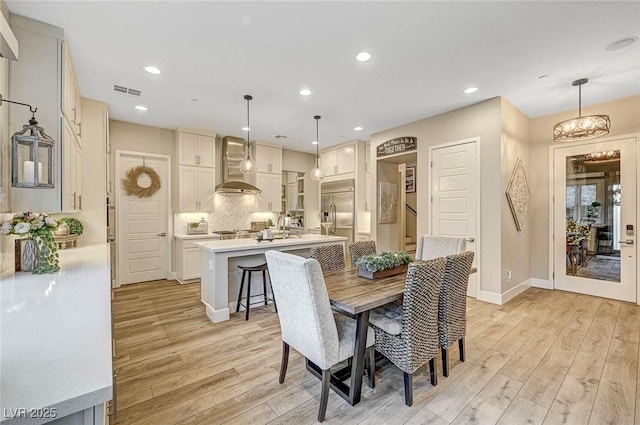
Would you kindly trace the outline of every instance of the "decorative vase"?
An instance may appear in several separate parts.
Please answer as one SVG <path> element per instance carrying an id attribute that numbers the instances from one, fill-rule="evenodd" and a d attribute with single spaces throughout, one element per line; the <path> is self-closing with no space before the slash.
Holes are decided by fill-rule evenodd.
<path id="1" fill-rule="evenodd" d="M 22 249 L 21 270 L 30 272 L 34 270 L 37 264 L 38 250 L 37 243 L 32 237 L 26 240 Z"/>

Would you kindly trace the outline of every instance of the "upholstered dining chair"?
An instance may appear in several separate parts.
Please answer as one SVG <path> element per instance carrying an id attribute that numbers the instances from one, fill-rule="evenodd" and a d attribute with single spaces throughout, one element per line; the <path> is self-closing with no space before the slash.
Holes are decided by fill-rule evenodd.
<path id="1" fill-rule="evenodd" d="M 278 301 L 278 309 L 283 345 L 279 382 L 283 384 L 286 374 L 290 346 L 322 370 L 322 387 L 318 417 L 318 421 L 322 422 L 325 416 L 331 375 L 330 368 L 335 365 L 353 356 L 355 340 L 356 321 L 346 316 L 332 312 L 321 268 L 316 259 L 306 259 L 302 257 L 277 251 L 267 251 L 265 255 L 269 269 L 273 292 Z M 370 386 L 374 385 L 373 379 L 375 370 L 373 345 L 374 341 L 374 331 L 369 327 L 366 339 L 367 355 L 366 360 Z"/>
<path id="2" fill-rule="evenodd" d="M 422 260 L 424 261 L 439 257 L 444 257 L 448 255 L 464 252 L 466 248 L 466 239 L 463 237 L 443 236 L 437 235 L 420 235 L 416 249 L 416 260 Z"/>
<path id="3" fill-rule="evenodd" d="M 437 258 L 429 261 L 417 261 L 409 264 L 405 283 L 403 304 L 388 304 L 373 310 L 370 314 L 370 323 L 375 331 L 375 349 L 386 357 L 404 373 L 405 404 L 411 407 L 413 400 L 413 373 L 419 368 L 428 362 L 430 366 L 430 376 L 432 385 L 437 385 L 436 357 L 438 352 L 438 303 L 441 285 L 446 263 L 445 258 Z"/>
<path id="4" fill-rule="evenodd" d="M 376 254 L 376 245 L 375 241 L 356 241 L 348 245 L 348 248 L 350 256 L 351 265 L 355 266 L 359 258 L 365 255 Z"/>
<path id="5" fill-rule="evenodd" d="M 335 269 L 345 268 L 345 258 L 343 244 L 333 244 L 331 245 L 315 246 L 310 248 L 310 258 L 316 259 L 320 265 L 322 271 L 334 270 Z"/>
<path id="6" fill-rule="evenodd" d="M 446 256 L 446 265 L 439 297 L 438 314 L 438 335 L 443 367 L 443 374 L 446 378 L 449 374 L 448 350 L 454 343 L 458 342 L 460 358 L 461 362 L 465 361 L 464 339 L 466 334 L 466 312 L 467 288 L 471 267 L 474 257 L 474 252 L 469 251 Z"/>

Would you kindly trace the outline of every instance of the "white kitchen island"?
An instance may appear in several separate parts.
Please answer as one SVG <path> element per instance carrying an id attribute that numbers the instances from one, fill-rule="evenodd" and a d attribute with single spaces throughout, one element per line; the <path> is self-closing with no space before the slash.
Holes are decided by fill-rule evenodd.
<path id="1" fill-rule="evenodd" d="M 112 398 L 111 287 L 109 265 L 109 245 L 105 243 L 60 250 L 60 272 L 40 275 L 24 272 L 20 272 L 0 278 L 1 322 L 0 332 L 1 346 L 0 364 L 2 425 L 54 423 L 58 425 L 79 424 L 102 424 L 105 420 L 105 403 Z"/>
<path id="2" fill-rule="evenodd" d="M 201 299 L 206 308 L 206 314 L 214 323 L 229 320 L 230 308 L 235 308 L 240 284 L 241 272 L 236 266 L 241 265 L 257 265 L 265 262 L 264 253 L 269 250 L 284 251 L 307 257 L 312 246 L 340 244 L 345 248 L 346 237 L 324 235 L 306 234 L 299 237 L 294 237 L 283 239 L 276 239 L 270 242 L 259 242 L 254 239 L 237 239 L 201 242 L 195 242 L 202 248 Z M 257 295 L 262 294 L 261 276 L 256 275 L 253 281 L 252 294 Z"/>

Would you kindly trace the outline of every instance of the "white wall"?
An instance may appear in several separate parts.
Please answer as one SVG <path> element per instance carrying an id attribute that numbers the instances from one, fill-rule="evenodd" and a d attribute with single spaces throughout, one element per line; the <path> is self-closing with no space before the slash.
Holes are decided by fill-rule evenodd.
<path id="1" fill-rule="evenodd" d="M 0 195 L 0 222 L 10 218 L 13 214 L 5 213 L 10 211 L 10 181 L 9 177 L 10 153 L 9 112 L 8 104 L 4 103 L 0 108 L 0 188 L 2 192 Z M 13 272 L 14 266 L 13 237 L 0 235 L 0 276 Z M 9 86 L 9 61 L 0 57 L 0 94 L 5 98 L 10 99 Z M 0 0 L 0 9 L 4 14 L 6 11 L 6 6 L 4 1 Z M 8 12 L 4 15 L 8 19 Z"/>
<path id="2" fill-rule="evenodd" d="M 374 134 L 371 139 L 370 164 L 376 164 L 376 147 L 385 141 L 398 137 L 412 136 L 418 139 L 417 145 L 416 196 L 418 209 L 417 226 L 418 235 L 427 233 L 429 201 L 428 197 L 429 173 L 428 150 L 430 146 L 472 138 L 478 138 L 480 153 L 481 205 L 479 229 L 481 242 L 480 251 L 482 262 L 479 270 L 481 281 L 480 291 L 484 291 L 479 298 L 485 297 L 496 301 L 502 292 L 501 275 L 501 258 L 498 254 L 501 250 L 501 220 L 496 219 L 501 215 L 502 199 L 504 195 L 502 188 L 501 155 L 501 98 L 494 98 L 472 105 Z M 378 174 L 377 167 L 371 167 L 372 171 L 372 219 L 372 236 L 380 246 L 394 246 L 396 237 L 384 231 L 380 232 L 377 224 L 377 190 Z"/>

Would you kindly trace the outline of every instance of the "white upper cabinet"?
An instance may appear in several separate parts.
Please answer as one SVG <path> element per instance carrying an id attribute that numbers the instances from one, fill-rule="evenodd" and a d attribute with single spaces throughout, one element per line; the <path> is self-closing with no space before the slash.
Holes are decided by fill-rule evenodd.
<path id="1" fill-rule="evenodd" d="M 255 154 L 254 160 L 255 158 L 258 173 L 261 173 L 282 174 L 282 150 L 283 149 L 264 145 L 256 144 L 254 152 Z"/>
<path id="2" fill-rule="evenodd" d="M 355 145 L 349 145 L 323 151 L 320 156 L 320 167 L 324 173 L 325 176 L 329 176 L 343 174 L 354 173 L 356 169 L 356 152 Z"/>
<path id="3" fill-rule="evenodd" d="M 259 212 L 280 212 L 282 205 L 282 174 L 256 173 L 256 186 L 263 191 L 258 195 L 259 203 Z"/>
<path id="4" fill-rule="evenodd" d="M 177 212 L 214 211 L 215 205 L 215 137 L 211 135 L 200 134 L 182 131 L 177 131 L 178 173 L 178 201 Z"/>
<path id="5" fill-rule="evenodd" d="M 72 60 L 70 50 L 67 42 L 64 40 L 62 46 L 64 59 L 63 68 L 63 96 L 62 109 L 63 115 L 71 126 L 75 135 L 80 139 L 82 136 L 82 107 L 80 90 Z"/>
<path id="6" fill-rule="evenodd" d="M 178 159 L 180 165 L 186 165 L 215 168 L 215 137 L 184 132 L 178 132 Z"/>

